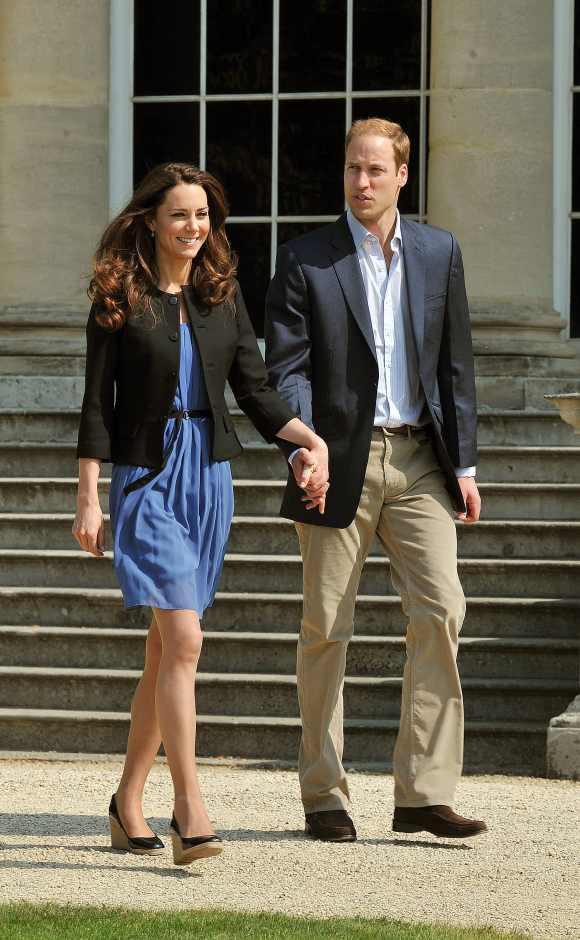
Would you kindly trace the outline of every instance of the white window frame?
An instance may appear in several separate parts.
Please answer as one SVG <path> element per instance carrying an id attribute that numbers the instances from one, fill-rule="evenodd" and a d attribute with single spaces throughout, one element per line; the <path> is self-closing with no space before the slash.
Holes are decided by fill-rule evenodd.
<path id="1" fill-rule="evenodd" d="M 553 101 L 554 108 L 553 127 L 553 297 L 554 308 L 568 323 L 568 336 L 570 335 L 571 259 L 571 223 L 573 218 L 580 218 L 580 212 L 572 213 L 572 156 L 573 96 L 574 92 L 580 93 L 580 88 L 573 85 L 574 4 L 574 0 L 556 0 L 554 7 Z"/>
<path id="2" fill-rule="evenodd" d="M 110 10 L 109 172 L 109 210 L 111 217 L 129 200 L 132 190 L 133 142 L 133 103 L 198 102 L 200 107 L 199 166 L 204 170 L 206 162 L 206 102 L 211 101 L 246 101 L 259 100 L 272 102 L 272 153 L 270 214 L 257 216 L 230 216 L 227 221 L 233 223 L 269 223 L 271 227 L 271 275 L 274 271 L 277 246 L 277 227 L 279 223 L 324 223 L 335 219 L 336 215 L 278 215 L 278 148 L 279 104 L 280 100 L 343 99 L 345 103 L 345 129 L 350 126 L 352 118 L 352 101 L 356 98 L 419 97 L 419 140 L 416 144 L 418 150 L 419 198 L 419 212 L 406 217 L 426 222 L 427 131 L 427 100 L 429 95 L 427 67 L 428 35 L 428 0 L 421 0 L 421 60 L 420 85 L 418 89 L 367 91 L 352 91 L 354 0 L 347 0 L 346 73 L 345 90 L 340 92 L 285 93 L 279 92 L 279 42 L 280 0 L 273 0 L 273 85 L 271 93 L 256 94 L 208 95 L 206 89 L 207 0 L 200 1 L 200 95 L 134 96 L 133 82 L 134 38 L 134 0 L 111 0 Z"/>

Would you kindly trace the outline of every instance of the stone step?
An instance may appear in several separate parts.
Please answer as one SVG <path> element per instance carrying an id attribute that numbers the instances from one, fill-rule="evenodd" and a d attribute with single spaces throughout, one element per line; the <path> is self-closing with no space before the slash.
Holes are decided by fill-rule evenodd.
<path id="1" fill-rule="evenodd" d="M 524 409 L 480 409 L 478 416 L 478 440 L 480 445 L 507 446 L 521 445 L 534 446 L 561 446 L 580 447 L 580 437 L 566 424 L 561 420 L 555 407 L 542 399 L 541 407 Z M 0 441 L 47 441 L 76 443 L 80 413 L 79 407 L 69 407 L 43 408 L 37 405 L 32 408 L 23 408 L 11 403 L 11 397 L 4 395 L 0 400 L 3 406 L 0 412 Z M 246 416 L 237 406 L 229 404 L 238 435 L 243 443 L 263 443 L 263 439 Z M 39 399 L 42 388 L 41 377 L 35 376 L 35 382 L 39 382 Z M 75 383 L 76 379 L 63 376 L 62 382 Z M 60 402 L 67 400 L 64 385 Z"/>
<path id="2" fill-rule="evenodd" d="M 0 586 L 0 604 L 4 622 L 21 626 L 35 625 L 92 628 L 144 628 L 150 625 L 151 613 L 148 607 L 124 609 L 120 590 L 83 587 L 46 587 Z M 580 600 L 574 598 L 529 596 L 523 597 L 467 596 L 467 618 L 462 629 L 462 636 L 479 637 L 532 637 L 577 638 L 580 619 Z M 300 593 L 230 592 L 217 592 L 214 605 L 205 611 L 204 630 L 220 631 L 282 633 L 298 631 L 303 602 Z M 401 610 L 399 598 L 393 595 L 358 595 L 355 616 L 355 634 L 378 636 L 404 634 L 406 622 Z"/>
<path id="3" fill-rule="evenodd" d="M 575 598 L 580 595 L 580 560 L 482 559 L 459 559 L 459 574 L 466 594 L 481 596 L 528 596 L 532 591 L 539 596 L 550 597 L 557 596 Z M 113 568 L 111 551 L 106 552 L 104 557 L 96 558 L 80 550 L 16 550 L 1 549 L 0 554 L 0 584 L 6 586 L 14 585 L 31 586 L 46 584 L 64 587 L 114 588 L 118 584 Z M 257 555 L 228 553 L 225 559 L 220 587 L 224 592 L 259 591 L 266 585 L 275 585 L 280 592 L 300 593 L 302 586 L 302 564 L 299 555 Z M 388 574 L 388 560 L 382 557 L 372 557 L 367 560 L 362 573 L 360 589 L 364 594 L 381 595 L 393 593 Z"/>
<path id="4" fill-rule="evenodd" d="M 482 445 L 478 453 L 477 477 L 479 482 L 548 483 L 580 483 L 580 452 L 577 447 L 538 447 Z M 32 441 L 25 438 L 20 441 L 10 440 L 0 441 L 0 476 L 9 477 L 16 476 L 49 477 L 78 476 L 78 463 L 75 457 L 76 444 L 69 442 Z M 232 473 L 239 479 L 284 480 L 288 472 L 287 462 L 275 446 L 262 443 L 245 444 L 243 453 L 231 462 Z M 111 464 L 104 464 L 103 476 L 110 475 Z"/>
<path id="5" fill-rule="evenodd" d="M 24 667 L 0 667 L 0 708 L 26 708 L 33 701 L 36 708 L 48 709 L 97 710 L 105 703 L 110 711 L 125 711 L 141 674 L 139 670 Z M 484 714 L 489 721 L 547 721 L 564 710 L 577 690 L 575 680 L 489 679 L 470 678 L 462 681 L 466 720 L 476 720 Z M 196 706 L 200 714 L 241 716 L 266 715 L 273 717 L 299 717 L 295 675 L 273 674 L 226 674 L 198 672 L 196 680 Z M 344 717 L 357 719 L 378 718 L 395 720 L 399 717 L 402 681 L 400 677 L 346 677 L 344 684 Z"/>
<path id="6" fill-rule="evenodd" d="M 460 557 L 546 558 L 580 558 L 580 522 L 546 521 L 483 521 L 472 527 L 456 522 Z M 71 532 L 74 517 L 73 513 L 0 513 L 0 549 L 70 549 L 78 546 Z M 290 521 L 278 517 L 234 516 L 227 547 L 233 553 L 291 554 L 299 551 L 298 541 L 294 526 Z M 110 517 L 106 515 L 106 545 L 111 547 Z M 371 549 L 370 555 L 384 555 L 377 538 Z"/>
<path id="7" fill-rule="evenodd" d="M 546 520 L 580 521 L 580 484 L 520 483 L 481 483 L 479 487 L 483 502 L 483 519 L 489 521 Z M 50 513 L 75 510 L 78 480 L 73 477 L 29 477 L 28 476 L 0 477 L 0 512 L 37 512 Z M 255 480 L 236 479 L 234 485 L 236 515 L 242 516 L 278 516 L 285 486 L 285 481 Z M 103 512 L 108 513 L 108 496 L 109 478 L 102 477 L 99 482 L 100 503 Z M 20 473 L 27 468 L 20 466 Z"/>
<path id="8" fill-rule="evenodd" d="M 0 666 L 62 667 L 141 670 L 143 666 L 146 629 L 64 627 L 0 626 Z M 468 637 L 461 636 L 458 662 L 462 678 L 545 679 L 553 678 L 575 680 L 577 676 L 580 639 Z M 250 663 L 252 673 L 295 674 L 297 634 L 259 632 L 247 633 L 204 630 L 204 641 L 199 670 L 211 673 L 246 673 Z M 347 676 L 394 677 L 402 675 L 406 657 L 404 637 L 399 636 L 354 636 L 347 652 Z"/>
<path id="9" fill-rule="evenodd" d="M 11 707 L 0 710 L 0 736 L 5 750 L 29 750 L 92 753 L 125 753 L 130 716 L 128 712 L 55 710 Z M 263 758 L 266 754 L 270 760 L 297 761 L 301 725 L 297 718 L 278 718 L 260 715 L 241 717 L 197 714 L 196 751 L 200 757 Z M 465 756 L 464 765 L 466 772 L 477 773 L 497 772 L 527 775 L 545 775 L 545 722 L 521 721 L 496 722 L 492 721 L 466 722 Z M 358 720 L 346 719 L 344 761 L 377 767 L 377 762 L 389 766 L 399 721 L 372 719 Z"/>

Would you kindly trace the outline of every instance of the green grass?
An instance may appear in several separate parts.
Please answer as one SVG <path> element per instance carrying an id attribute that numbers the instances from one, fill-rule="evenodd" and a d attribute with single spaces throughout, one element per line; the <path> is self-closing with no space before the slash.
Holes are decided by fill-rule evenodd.
<path id="1" fill-rule="evenodd" d="M 382 919 L 303 919 L 274 914 L 246 914 L 221 911 L 199 910 L 172 912 L 127 910 L 123 908 L 62 906 L 53 904 L 38 905 L 15 903 L 0 906 L 0 937 L 4 940 L 34 940 L 52 938 L 56 940 L 174 940 L 185 938 L 249 938 L 255 940 L 283 940 L 294 938 L 345 940 L 434 940 L 523 940 L 524 934 L 500 933 L 490 928 L 456 928 L 439 925 L 410 924 Z"/>

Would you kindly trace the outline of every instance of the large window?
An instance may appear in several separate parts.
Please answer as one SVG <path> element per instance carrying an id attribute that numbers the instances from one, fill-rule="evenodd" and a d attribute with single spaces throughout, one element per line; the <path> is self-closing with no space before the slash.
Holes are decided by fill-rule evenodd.
<path id="1" fill-rule="evenodd" d="M 125 123 L 133 127 L 120 160 L 131 163 L 133 185 L 154 165 L 165 160 L 194 161 L 224 182 L 230 202 L 229 237 L 240 258 L 240 279 L 256 328 L 261 331 L 265 291 L 274 266 L 278 244 L 336 217 L 343 209 L 342 177 L 344 134 L 353 119 L 377 115 L 400 122 L 411 137 L 410 183 L 401 193 L 401 211 L 424 221 L 426 201 L 427 103 L 429 0 L 265 0 L 170 0 L 157 4 L 137 1 L 131 5 L 132 17 L 122 10 L 129 47 L 133 49 L 132 68 L 126 74 L 131 113 Z"/>

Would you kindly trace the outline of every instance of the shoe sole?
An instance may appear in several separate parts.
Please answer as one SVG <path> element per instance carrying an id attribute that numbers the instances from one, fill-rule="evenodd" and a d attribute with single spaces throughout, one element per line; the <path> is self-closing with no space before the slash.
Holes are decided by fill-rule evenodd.
<path id="1" fill-rule="evenodd" d="M 427 832 L 439 838 L 450 839 L 459 839 L 472 838 L 484 834 L 489 830 L 486 829 L 473 832 L 438 832 L 428 828 L 411 824 L 397 823 L 393 822 L 392 827 L 392 831 L 404 833 L 412 833 Z"/>
<path id="2" fill-rule="evenodd" d="M 137 855 L 147 855 L 154 856 L 163 854 L 165 850 L 164 847 L 147 849 L 148 848 L 132 847 L 130 844 L 128 838 L 116 819 L 111 815 L 109 815 L 111 842 L 111 847 L 116 850 L 125 851 Z"/>
<path id="3" fill-rule="evenodd" d="M 305 833 L 313 839 L 316 840 L 334 843 L 355 842 L 357 838 L 356 835 L 347 834 L 343 836 L 333 837 L 327 837 L 313 833 L 310 826 L 306 823 L 305 829 Z"/>
<path id="4" fill-rule="evenodd" d="M 211 843 L 203 844 L 183 850 L 180 836 L 172 830 L 170 830 L 173 849 L 173 856 L 174 864 L 180 866 L 188 865 L 196 861 L 217 856 L 223 852 L 223 847 L 215 843 Z"/>

